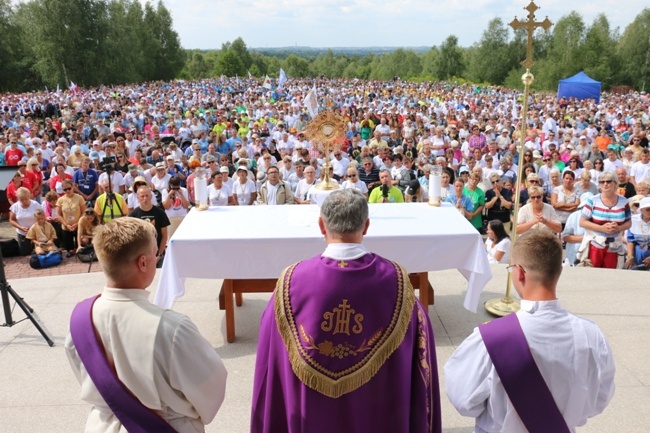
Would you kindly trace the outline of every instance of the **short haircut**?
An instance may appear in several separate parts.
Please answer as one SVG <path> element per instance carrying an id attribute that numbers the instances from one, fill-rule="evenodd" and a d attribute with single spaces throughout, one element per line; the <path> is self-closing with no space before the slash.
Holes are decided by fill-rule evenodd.
<path id="1" fill-rule="evenodd" d="M 117 281 L 123 279 L 128 273 L 134 261 L 141 255 L 147 253 L 156 239 L 156 230 L 152 224 L 137 218 L 117 218 L 97 227 L 93 239 L 93 245 L 104 272 L 109 278 Z"/>
<path id="2" fill-rule="evenodd" d="M 516 242 L 512 250 L 513 263 L 520 264 L 530 278 L 541 283 L 546 286 L 555 286 L 559 278 L 562 271 L 562 246 L 560 241 L 555 234 L 547 230 L 530 230 L 519 237 Z"/>
<path id="3" fill-rule="evenodd" d="M 600 173 L 598 177 L 598 181 L 605 181 L 609 180 L 613 181 L 615 180 L 615 176 L 613 172 L 609 171 L 605 171 L 601 173 Z"/>
<path id="4" fill-rule="evenodd" d="M 43 209 L 36 209 L 34 212 L 34 217 L 45 216 L 45 213 Z"/>
<path id="5" fill-rule="evenodd" d="M 358 233 L 364 229 L 369 214 L 367 201 L 364 195 L 356 189 L 345 189 L 331 192 L 322 204 L 320 211 L 320 215 L 326 227 L 330 233 L 337 235 L 346 235 Z"/>
<path id="6" fill-rule="evenodd" d="M 567 175 L 571 177 L 571 178 L 575 180 L 575 174 L 574 172 L 570 170 L 565 170 L 562 176 L 563 178 L 567 176 Z"/>
<path id="7" fill-rule="evenodd" d="M 169 180 L 168 182 L 169 186 L 179 187 L 181 186 L 181 182 L 179 177 L 177 176 L 172 176 Z"/>

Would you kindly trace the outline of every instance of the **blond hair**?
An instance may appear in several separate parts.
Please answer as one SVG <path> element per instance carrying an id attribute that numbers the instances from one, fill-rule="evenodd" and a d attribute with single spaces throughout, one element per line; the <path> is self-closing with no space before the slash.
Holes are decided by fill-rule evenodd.
<path id="1" fill-rule="evenodd" d="M 118 218 L 96 228 L 93 243 L 96 254 L 102 266 L 104 272 L 111 280 L 119 281 L 129 274 L 129 267 L 140 255 L 150 252 L 151 245 L 156 239 L 156 231 L 152 224 L 136 218 Z"/>
<path id="2" fill-rule="evenodd" d="M 518 238 L 512 250 L 513 263 L 520 264 L 531 278 L 539 282 L 544 286 L 548 288 L 554 288 L 559 278 L 562 271 L 562 247 L 561 243 L 556 235 L 547 230 L 532 230 L 525 233 Z"/>

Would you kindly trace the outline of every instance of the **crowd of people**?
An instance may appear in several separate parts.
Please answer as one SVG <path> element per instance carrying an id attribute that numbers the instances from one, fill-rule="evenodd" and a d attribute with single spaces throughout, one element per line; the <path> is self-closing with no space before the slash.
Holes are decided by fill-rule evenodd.
<path id="1" fill-rule="evenodd" d="M 492 221 L 500 221 L 506 233 L 523 233 L 531 228 L 548 229 L 559 234 L 576 253 L 575 263 L 611 267 L 614 255 L 627 255 L 624 267 L 642 268 L 650 263 L 647 207 L 641 204 L 650 193 L 650 160 L 647 131 L 650 121 L 650 98 L 644 92 L 624 95 L 605 94 L 599 102 L 558 99 L 552 95 L 532 94 L 526 126 L 521 124 L 522 95 L 509 89 L 440 83 L 385 82 L 350 80 L 288 80 L 282 89 L 268 89 L 255 80 L 226 79 L 189 82 L 182 81 L 58 92 L 0 96 L 2 123 L 0 163 L 18 169 L 6 189 L 11 223 L 16 227 L 21 253 L 28 254 L 36 247 L 55 244 L 71 255 L 92 236 L 92 228 L 118 217 L 134 213 L 157 221 L 161 257 L 167 240 L 195 202 L 194 179 L 197 167 L 206 169 L 210 206 L 314 204 L 314 185 L 325 177 L 324 167 L 329 166 L 329 178 L 344 188 L 358 189 L 371 203 L 428 201 L 428 176 L 435 164 L 443 167 L 443 198 L 457 207 L 472 225 L 492 241 L 487 251 L 491 261 L 503 263 L 508 255 L 491 254 L 502 241 L 498 225 L 490 227 Z M 330 109 L 344 117 L 346 141 L 331 151 L 329 165 L 324 150 L 304 133 L 315 112 L 304 100 L 315 91 L 317 110 Z M 55 231 L 39 231 L 38 238 L 27 236 L 39 207 Z M 511 221 L 517 194 L 521 208 L 517 222 Z M 518 146 L 524 133 L 524 161 L 519 160 Z M 520 182 L 517 178 L 519 164 L 523 174 Z"/>

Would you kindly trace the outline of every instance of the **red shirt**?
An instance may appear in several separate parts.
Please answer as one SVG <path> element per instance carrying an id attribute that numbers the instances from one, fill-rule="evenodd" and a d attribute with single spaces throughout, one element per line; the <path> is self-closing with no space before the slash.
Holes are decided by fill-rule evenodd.
<path id="1" fill-rule="evenodd" d="M 17 166 L 19 161 L 24 157 L 23 151 L 19 148 L 12 149 L 11 147 L 6 149 L 5 154 L 5 162 L 7 166 Z"/>

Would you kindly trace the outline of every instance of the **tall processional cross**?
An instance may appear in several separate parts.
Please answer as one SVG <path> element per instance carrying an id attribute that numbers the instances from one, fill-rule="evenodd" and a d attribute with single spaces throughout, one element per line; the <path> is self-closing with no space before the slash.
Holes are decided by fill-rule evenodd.
<path id="1" fill-rule="evenodd" d="M 528 71 L 534 64 L 532 57 L 533 33 L 537 28 L 542 28 L 547 31 L 551 27 L 552 23 L 547 16 L 544 21 L 539 22 L 535 21 L 535 12 L 540 8 L 532 0 L 531 3 L 524 9 L 528 11 L 528 20 L 524 21 L 519 21 L 516 16 L 509 25 L 515 30 L 521 28 L 525 28 L 527 32 L 527 51 L 526 58 L 522 63 Z"/>

